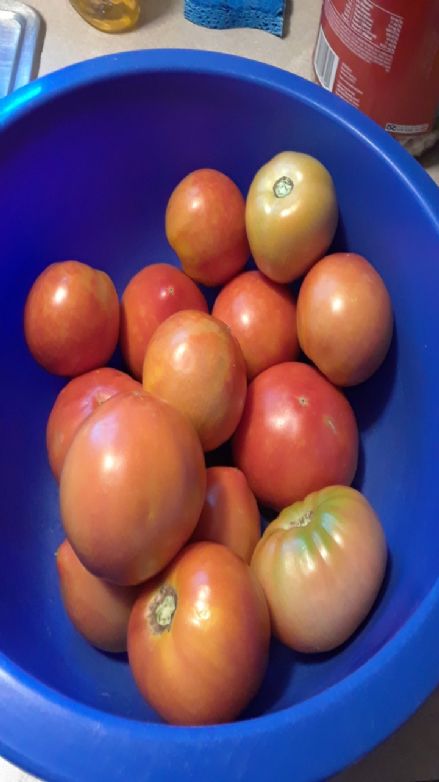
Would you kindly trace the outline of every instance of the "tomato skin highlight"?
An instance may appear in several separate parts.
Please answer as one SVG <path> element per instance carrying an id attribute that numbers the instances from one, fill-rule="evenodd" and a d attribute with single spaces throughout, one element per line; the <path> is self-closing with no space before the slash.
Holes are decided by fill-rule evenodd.
<path id="1" fill-rule="evenodd" d="M 258 691 L 267 667 L 270 635 L 269 615 L 262 589 L 248 565 L 224 546 L 210 542 L 192 544 L 183 549 L 165 571 L 145 585 L 133 608 L 128 629 L 128 656 L 134 678 L 143 696 L 164 719 L 174 724 L 189 725 L 215 724 L 235 719 Z"/>
<path id="2" fill-rule="evenodd" d="M 280 510 L 310 493 L 331 484 L 351 484 L 357 468 L 359 435 L 353 410 L 345 396 L 315 369 L 301 362 L 287 362 L 267 369 L 250 383 L 243 415 L 232 441 L 234 462 L 244 473 L 257 499 L 265 505 Z"/>
<path id="3" fill-rule="evenodd" d="M 331 651 L 347 640 L 366 617 L 374 603 L 383 580 L 387 558 L 387 549 L 383 529 L 374 511 L 363 495 L 351 487 L 331 486 L 310 495 L 281 512 L 278 518 L 269 525 L 254 552 L 251 565 L 263 588 L 270 610 L 273 632 L 287 646 L 304 653 L 313 653 Z"/>

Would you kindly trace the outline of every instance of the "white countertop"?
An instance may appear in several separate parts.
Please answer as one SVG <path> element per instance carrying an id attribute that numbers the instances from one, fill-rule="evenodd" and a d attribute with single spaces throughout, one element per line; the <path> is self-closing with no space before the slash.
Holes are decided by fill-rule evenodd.
<path id="1" fill-rule="evenodd" d="M 283 40 L 259 30 L 208 30 L 190 23 L 183 19 L 183 0 L 144 0 L 143 21 L 137 30 L 119 35 L 110 35 L 102 33 L 87 25 L 72 8 L 67 0 L 33 0 L 32 5 L 42 16 L 46 27 L 39 71 L 41 75 L 78 61 L 105 54 L 144 48 L 194 48 L 221 51 L 249 57 L 273 64 L 311 79 L 311 54 L 315 39 L 322 0 L 287 0 L 287 33 Z M 333 782 L 414 782 L 418 780 L 439 780 L 439 690 L 427 702 L 412 719 L 377 749 L 354 767 L 333 778 Z M 0 758 L 0 782 L 29 782 L 32 778 Z M 439 184 L 439 144 L 435 149 L 425 154 L 421 162 Z"/>

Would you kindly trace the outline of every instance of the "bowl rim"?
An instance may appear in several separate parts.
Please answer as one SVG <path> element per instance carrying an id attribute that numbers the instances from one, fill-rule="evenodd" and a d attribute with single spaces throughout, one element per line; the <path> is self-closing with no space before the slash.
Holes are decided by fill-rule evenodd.
<path id="1" fill-rule="evenodd" d="M 237 779 L 235 768 L 244 769 L 241 778 L 261 779 L 269 758 L 269 776 L 288 770 L 297 782 L 311 782 L 329 776 L 372 749 L 410 716 L 439 684 L 437 660 L 439 653 L 439 578 L 405 624 L 373 656 L 345 678 L 311 698 L 274 713 L 225 725 L 196 728 L 184 728 L 143 722 L 107 713 L 77 702 L 35 679 L 0 652 L 0 688 L 6 708 L 0 709 L 0 752 L 14 763 L 47 779 L 75 781 L 130 779 L 171 779 L 178 767 L 180 780 L 193 779 L 198 770 L 212 780 Z M 102 81 L 134 74 L 159 72 L 192 73 L 233 78 L 255 83 L 292 95 L 358 136 L 391 167 L 413 194 L 439 232 L 439 188 L 416 161 L 378 125 L 345 102 L 305 79 L 274 66 L 233 55 L 187 49 L 156 49 L 128 52 L 91 59 L 45 75 L 4 99 L 0 105 L 0 136 L 20 118 L 70 92 Z M 295 742 L 290 741 L 294 730 Z"/>

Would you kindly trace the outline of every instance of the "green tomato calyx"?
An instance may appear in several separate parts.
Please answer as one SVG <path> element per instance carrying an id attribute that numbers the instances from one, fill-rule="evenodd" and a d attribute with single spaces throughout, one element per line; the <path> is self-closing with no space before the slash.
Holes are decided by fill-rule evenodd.
<path id="1" fill-rule="evenodd" d="M 292 191 L 294 187 L 294 182 L 290 177 L 286 176 L 282 176 L 274 182 L 273 189 L 274 195 L 278 198 L 283 198 L 289 195 Z"/>
<path id="2" fill-rule="evenodd" d="M 165 585 L 160 587 L 150 605 L 148 613 L 148 619 L 154 634 L 159 634 L 170 629 L 177 606 L 177 596 L 175 591 L 170 585 Z"/>

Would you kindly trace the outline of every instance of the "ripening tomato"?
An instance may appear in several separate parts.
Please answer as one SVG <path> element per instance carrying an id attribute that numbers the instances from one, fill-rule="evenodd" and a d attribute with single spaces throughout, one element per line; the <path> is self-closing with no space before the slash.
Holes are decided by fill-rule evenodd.
<path id="1" fill-rule="evenodd" d="M 245 225 L 245 200 L 235 183 L 226 175 L 216 170 L 207 168 L 193 171 L 179 183 L 171 195 L 166 209 L 166 233 L 169 243 L 176 253 L 185 272 L 193 279 L 208 286 L 222 285 L 243 268 L 249 257 L 249 249 Z"/>
<path id="2" fill-rule="evenodd" d="M 56 399 L 49 416 L 46 432 L 46 440 L 49 462 L 55 478 L 59 481 L 65 457 L 75 434 L 83 422 L 97 407 L 116 394 L 124 391 L 137 390 L 142 390 L 141 384 L 125 373 L 109 367 L 104 367 L 92 371 L 71 380 L 60 392 Z"/>
<path id="3" fill-rule="evenodd" d="M 260 514 L 256 500 L 249 486 L 245 475 L 237 468 L 226 466 L 209 467 L 206 472 L 207 484 L 205 502 L 196 528 L 191 541 L 211 541 L 220 543 L 226 546 L 245 561 L 250 562 L 251 556 L 261 533 Z"/>
<path id="4" fill-rule="evenodd" d="M 269 278 L 280 283 L 292 282 L 309 269 L 327 250 L 334 236 L 338 220 L 338 207 L 333 180 L 328 170 L 314 157 L 298 152 L 285 151 L 275 156 L 257 172 L 251 184 L 246 201 L 246 228 L 252 254 L 257 267 Z"/>
<path id="5" fill-rule="evenodd" d="M 255 378 L 249 386 L 243 415 L 233 439 L 233 451 L 235 463 L 245 474 L 252 490 L 260 501 L 269 506 L 279 510 L 315 491 L 331 484 L 350 484 L 355 474 L 358 455 L 358 429 L 353 411 L 344 395 L 311 366 L 298 362 L 287 362 L 267 369 Z"/>
<path id="6" fill-rule="evenodd" d="M 93 412 L 78 430 L 66 456 L 60 480 L 61 517 L 67 537 L 84 565 L 94 575 L 122 585 L 135 585 L 154 575 L 166 565 L 193 533 L 204 502 L 206 483 L 206 473 L 203 454 L 198 437 L 188 419 L 165 402 L 143 392 L 119 393 Z"/>
<path id="7" fill-rule="evenodd" d="M 297 318 L 299 339 L 304 352 L 333 383 L 343 386 L 351 386 L 365 381 L 379 368 L 388 351 L 393 333 L 393 318 L 390 297 L 381 277 L 368 261 L 361 256 L 353 253 L 337 253 L 324 257 L 307 274 L 301 286 L 298 301 Z"/>
<path id="8" fill-rule="evenodd" d="M 225 547 L 215 543 L 194 543 L 182 550 L 167 569 L 145 585 L 133 608 L 128 629 L 128 656 L 134 678 L 142 694 L 164 719 L 175 724 L 197 725 L 226 722 L 238 716 L 258 690 L 267 667 L 270 635 L 269 615 L 262 589 L 248 565 Z"/>
<path id="9" fill-rule="evenodd" d="M 208 306 L 205 298 L 195 283 L 180 270 L 169 264 L 157 263 L 144 268 L 133 277 L 128 284 L 121 298 L 121 317 L 120 342 L 123 356 L 134 377 L 141 379 L 145 352 L 150 339 L 158 326 L 168 317 L 178 311 L 188 309 L 197 309 L 208 313 Z"/>
<path id="10" fill-rule="evenodd" d="M 245 363 L 239 345 L 226 325 L 210 315 L 195 310 L 186 310 L 174 314 L 159 326 L 149 343 L 145 356 L 143 372 L 143 385 L 145 390 L 165 400 L 189 417 L 197 432 L 205 451 L 212 450 L 229 439 L 238 424 L 244 406 L 247 384 Z"/>
<path id="11" fill-rule="evenodd" d="M 26 301 L 24 315 L 24 328 L 27 345 L 35 360 L 51 373 L 64 376 L 75 376 L 106 364 L 115 350 L 119 331 L 119 300 L 114 284 L 107 274 L 77 260 L 50 264 L 34 282 Z"/>
<path id="12" fill-rule="evenodd" d="M 114 585 L 97 578 L 86 570 L 74 552 L 69 542 L 65 540 L 56 552 L 56 560 L 62 598 L 66 612 L 77 630 L 94 646 L 104 651 L 116 653 L 126 651 L 128 622 L 134 601 L 138 594 L 138 588 Z"/>
<path id="13" fill-rule="evenodd" d="M 258 271 L 249 271 L 238 276 L 228 283 L 220 292 L 215 301 L 212 314 L 227 324 L 239 343 L 246 363 L 248 376 L 251 380 L 262 371 L 275 364 L 295 359 L 299 353 L 296 320 L 296 305 L 293 295 L 286 287 L 273 282 Z"/>
<path id="14" fill-rule="evenodd" d="M 331 486 L 314 493 L 282 511 L 277 519 L 269 524 L 255 550 L 251 565 L 263 588 L 268 602 L 274 634 L 285 644 L 301 652 L 324 652 L 336 648 L 351 636 L 370 611 L 383 580 L 387 556 L 387 549 L 383 529 L 374 511 L 363 495 L 352 488 L 343 486 Z"/>

